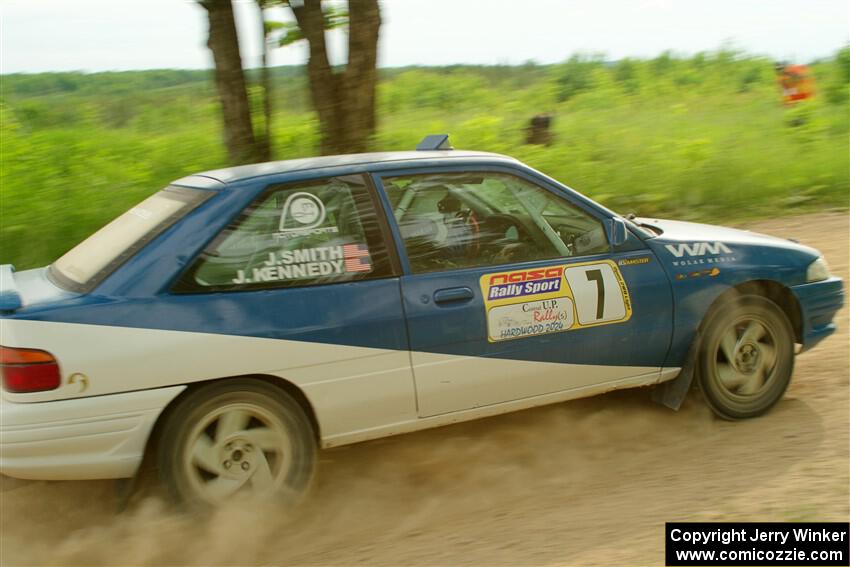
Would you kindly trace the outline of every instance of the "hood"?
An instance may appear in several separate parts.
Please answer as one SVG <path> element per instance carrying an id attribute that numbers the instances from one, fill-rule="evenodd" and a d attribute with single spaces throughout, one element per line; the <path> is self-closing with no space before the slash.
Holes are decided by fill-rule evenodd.
<path id="1" fill-rule="evenodd" d="M 674 255 L 681 250 L 686 255 L 699 250 L 710 252 L 718 248 L 718 244 L 779 249 L 788 252 L 796 252 L 813 260 L 821 254 L 816 250 L 800 244 L 794 241 L 748 231 L 713 225 L 689 222 L 657 219 L 639 218 L 634 220 L 640 224 L 659 229 L 661 234 L 651 240 L 659 244 L 670 245 L 672 249 L 668 248 Z"/>

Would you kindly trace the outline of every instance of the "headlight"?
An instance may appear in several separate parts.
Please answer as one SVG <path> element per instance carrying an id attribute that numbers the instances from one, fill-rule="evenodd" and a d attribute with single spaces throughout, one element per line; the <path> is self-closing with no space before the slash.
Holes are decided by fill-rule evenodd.
<path id="1" fill-rule="evenodd" d="M 826 280 L 830 277 L 830 272 L 827 263 L 823 257 L 819 257 L 807 267 L 807 276 L 806 278 L 807 282 L 814 282 Z"/>

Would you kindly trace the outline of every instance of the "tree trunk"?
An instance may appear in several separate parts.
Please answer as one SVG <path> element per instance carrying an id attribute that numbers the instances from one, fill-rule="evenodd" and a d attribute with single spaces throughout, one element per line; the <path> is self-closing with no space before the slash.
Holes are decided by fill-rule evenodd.
<path id="1" fill-rule="evenodd" d="M 225 142 L 230 160 L 233 164 L 246 163 L 260 160 L 260 153 L 253 131 L 250 110 L 231 0 L 201 0 L 201 4 L 208 12 L 209 26 L 208 47 L 212 51 L 215 65 L 215 80 L 223 112 Z"/>
<path id="2" fill-rule="evenodd" d="M 348 62 L 344 75 L 344 108 L 341 118 L 345 120 L 348 137 L 348 151 L 361 152 L 366 151 L 370 145 L 376 129 L 376 111 L 375 107 L 377 76 L 377 47 L 381 22 L 378 0 L 349 0 L 349 39 Z"/>
<path id="3" fill-rule="evenodd" d="M 261 76 L 260 80 L 263 93 L 263 101 L 264 129 L 258 140 L 261 161 L 268 161 L 272 159 L 271 150 L 272 99 L 271 80 L 268 65 L 268 35 L 266 30 L 265 7 L 263 2 L 258 2 L 261 31 L 262 48 L 261 55 Z"/>
<path id="4" fill-rule="evenodd" d="M 304 0 L 303 5 L 292 9 L 300 29 L 309 44 L 309 55 L 307 67 L 311 99 L 320 121 L 321 146 L 320 150 L 323 155 L 362 152 L 368 149 L 376 128 L 375 105 L 377 46 L 380 24 L 380 14 L 377 0 L 349 0 L 349 60 L 343 73 L 335 73 L 328 60 L 325 38 L 325 24 L 320 0 Z"/>

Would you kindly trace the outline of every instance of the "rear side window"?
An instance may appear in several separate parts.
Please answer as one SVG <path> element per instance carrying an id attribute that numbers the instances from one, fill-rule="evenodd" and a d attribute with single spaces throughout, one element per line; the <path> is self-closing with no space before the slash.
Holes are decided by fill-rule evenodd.
<path id="1" fill-rule="evenodd" d="M 213 193 L 206 191 L 172 186 L 156 193 L 118 217 L 72 249 L 51 265 L 48 273 L 55 283 L 69 290 L 83 292 L 91 290 L 115 269 L 153 239 L 175 223 Z"/>
<path id="2" fill-rule="evenodd" d="M 384 244 L 380 218 L 365 179 L 360 176 L 347 176 L 306 183 L 270 187 L 211 242 L 183 275 L 173 290 L 180 292 L 203 291 L 227 291 L 327 284 L 390 276 L 393 272 L 387 248 Z"/>

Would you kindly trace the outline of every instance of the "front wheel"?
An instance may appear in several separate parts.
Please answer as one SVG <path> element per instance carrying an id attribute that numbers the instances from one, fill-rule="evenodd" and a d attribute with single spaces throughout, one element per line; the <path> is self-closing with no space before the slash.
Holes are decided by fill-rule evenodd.
<path id="1" fill-rule="evenodd" d="M 248 379 L 233 379 L 214 383 L 200 388 L 179 401 L 164 422 L 158 448 L 159 475 L 174 499 L 193 508 L 215 506 L 233 498 L 301 495 L 309 485 L 315 465 L 316 446 L 311 425 L 298 403 L 279 389 L 267 383 Z"/>
<path id="2" fill-rule="evenodd" d="M 715 306 L 707 318 L 700 347 L 697 368 L 697 380 L 706 402 L 715 413 L 726 419 L 744 419 L 764 414 L 781 399 L 791 379 L 794 359 L 794 340 L 791 325 L 782 310 L 767 298 L 756 295 L 743 295 Z"/>

